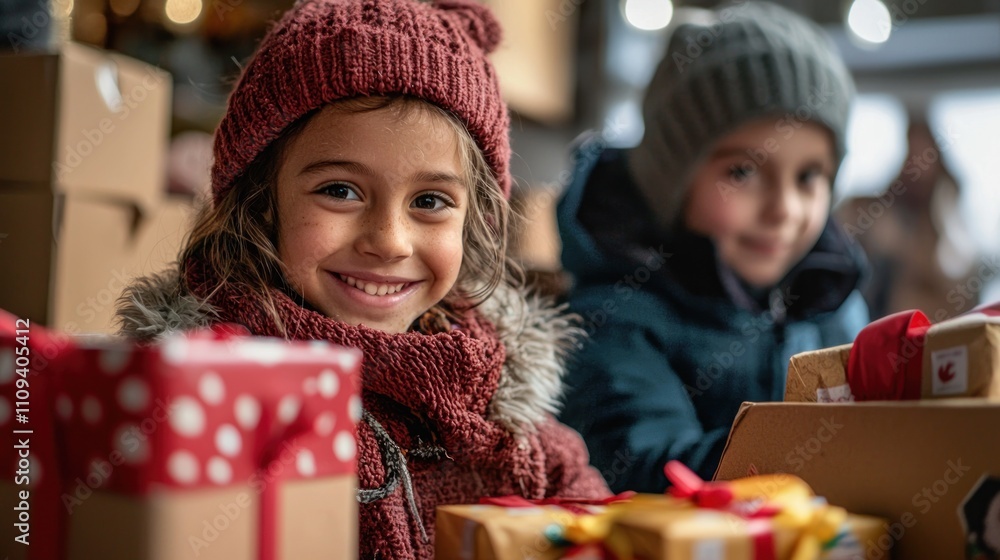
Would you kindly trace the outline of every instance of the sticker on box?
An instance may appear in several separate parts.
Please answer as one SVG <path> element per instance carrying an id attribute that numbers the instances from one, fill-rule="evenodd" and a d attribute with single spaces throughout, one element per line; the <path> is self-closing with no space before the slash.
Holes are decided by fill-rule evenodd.
<path id="1" fill-rule="evenodd" d="M 854 402 L 855 399 L 848 384 L 844 384 L 827 388 L 821 387 L 816 389 L 818 403 L 833 403 Z"/>
<path id="2" fill-rule="evenodd" d="M 719 539 L 704 539 L 694 543 L 692 554 L 692 560 L 716 560 L 725 558 L 725 544 L 723 540 Z"/>
<path id="3" fill-rule="evenodd" d="M 968 389 L 968 352 L 966 346 L 958 346 L 932 352 L 931 359 L 932 383 L 932 395 L 958 395 L 966 393 Z"/>

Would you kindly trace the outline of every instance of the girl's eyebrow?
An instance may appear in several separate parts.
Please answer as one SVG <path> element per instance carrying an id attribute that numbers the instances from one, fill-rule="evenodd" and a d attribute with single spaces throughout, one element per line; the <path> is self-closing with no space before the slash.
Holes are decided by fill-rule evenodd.
<path id="1" fill-rule="evenodd" d="M 375 170 L 361 162 L 335 160 L 318 160 L 307 165 L 299 172 L 300 176 L 319 172 L 331 168 L 341 169 L 351 173 L 372 177 L 376 176 Z M 422 171 L 417 173 L 411 178 L 411 182 L 428 183 L 449 183 L 465 187 L 465 181 L 456 174 L 444 171 Z"/>
<path id="2" fill-rule="evenodd" d="M 415 174 L 412 178 L 413 182 L 426 183 L 453 183 L 461 186 L 465 186 L 465 181 L 461 178 L 453 173 L 441 171 L 423 171 Z"/>
<path id="3" fill-rule="evenodd" d="M 321 171 L 330 168 L 338 168 L 359 175 L 372 176 L 376 175 L 375 171 L 370 167 L 363 163 L 351 161 L 329 160 L 320 160 L 311 163 L 302 168 L 299 173 L 300 176 Z"/>

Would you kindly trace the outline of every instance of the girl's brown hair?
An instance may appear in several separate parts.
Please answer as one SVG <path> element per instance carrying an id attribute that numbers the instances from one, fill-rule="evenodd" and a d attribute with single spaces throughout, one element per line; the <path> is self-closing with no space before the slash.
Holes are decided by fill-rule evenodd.
<path id="1" fill-rule="evenodd" d="M 182 279 L 190 263 L 197 262 L 210 277 L 217 279 L 216 290 L 228 285 L 254 295 L 283 332 L 285 327 L 277 311 L 271 290 L 276 287 L 294 295 L 295 289 L 288 285 L 277 250 L 278 218 L 276 188 L 277 172 L 289 143 L 321 108 L 307 114 L 291 125 L 249 166 L 222 198 L 202 209 L 180 255 Z M 472 308 L 486 300 L 501 283 L 520 285 L 523 281 L 519 266 L 507 257 L 508 230 L 511 213 L 509 205 L 479 148 L 461 121 L 450 112 L 419 99 L 404 97 L 359 97 L 338 101 L 328 106 L 349 113 L 360 113 L 389 108 L 401 120 L 427 115 L 442 116 L 454 131 L 459 145 L 460 159 L 469 191 L 469 205 L 463 230 L 463 259 L 457 282 L 441 305 L 445 313 Z"/>

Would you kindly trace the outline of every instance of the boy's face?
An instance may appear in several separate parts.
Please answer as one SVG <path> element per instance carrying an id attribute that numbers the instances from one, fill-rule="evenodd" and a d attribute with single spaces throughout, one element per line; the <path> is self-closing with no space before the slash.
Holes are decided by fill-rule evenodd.
<path id="1" fill-rule="evenodd" d="M 329 106 L 317 114 L 288 145 L 277 173 L 278 251 L 290 285 L 311 304 L 326 315 L 352 325 L 362 324 L 390 333 L 404 332 L 420 315 L 444 298 L 456 281 L 462 261 L 464 224 L 468 201 L 456 134 L 444 118 L 421 109 L 401 114 L 392 108 L 351 114 Z"/>
<path id="2" fill-rule="evenodd" d="M 718 141 L 703 164 L 695 171 L 685 207 L 685 221 L 688 229 L 714 239 L 721 260 L 752 286 L 767 287 L 776 284 L 815 244 L 827 220 L 831 197 L 831 178 L 835 168 L 832 139 L 827 129 L 815 123 L 802 123 L 798 129 L 769 118 L 749 122 Z"/>

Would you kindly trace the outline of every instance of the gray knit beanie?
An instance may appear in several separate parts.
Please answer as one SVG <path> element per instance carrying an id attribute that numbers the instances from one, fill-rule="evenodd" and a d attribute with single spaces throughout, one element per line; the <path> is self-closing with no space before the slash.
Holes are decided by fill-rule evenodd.
<path id="1" fill-rule="evenodd" d="M 666 53 L 649 84 L 643 106 L 645 132 L 641 143 L 629 152 L 629 165 L 640 190 L 649 201 L 663 227 L 675 226 L 680 219 L 686 190 L 695 169 L 720 138 L 750 120 L 769 115 L 785 119 L 793 126 L 809 121 L 821 123 L 833 133 L 838 168 L 843 157 L 848 109 L 854 93 L 853 81 L 833 45 L 815 23 L 771 3 L 743 1 L 717 7 L 706 24 L 683 23 L 673 30 Z"/>

